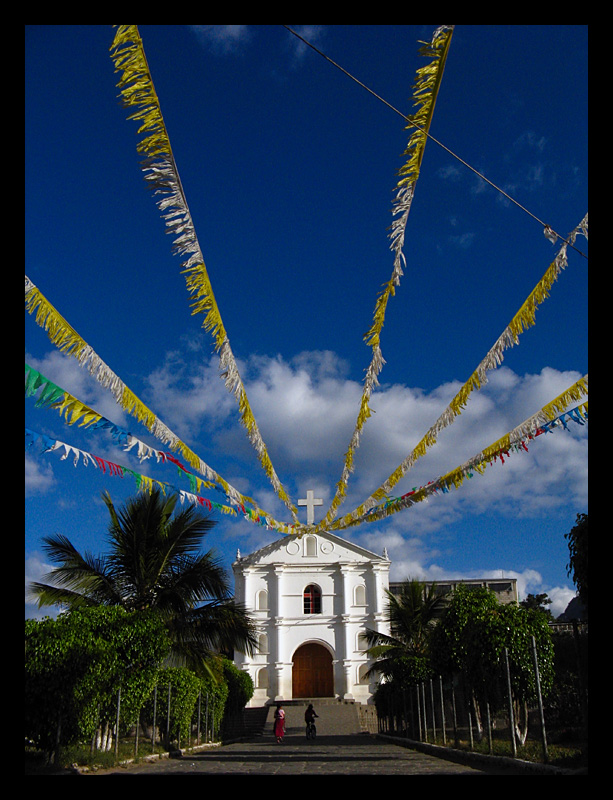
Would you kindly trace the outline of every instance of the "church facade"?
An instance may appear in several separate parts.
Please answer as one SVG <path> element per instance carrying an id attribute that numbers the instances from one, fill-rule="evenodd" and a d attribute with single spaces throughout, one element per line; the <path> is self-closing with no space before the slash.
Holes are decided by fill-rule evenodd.
<path id="1" fill-rule="evenodd" d="M 329 697 L 368 703 L 375 689 L 375 680 L 365 675 L 372 663 L 366 652 L 367 644 L 364 635 L 367 629 L 389 632 L 385 617 L 390 563 L 385 553 L 380 556 L 328 532 L 300 536 L 286 536 L 245 557 L 238 555 L 232 566 L 235 584 L 235 597 L 244 604 L 255 621 L 258 633 L 258 648 L 254 656 L 235 653 L 235 665 L 251 674 L 255 690 L 249 706 L 262 706 L 275 701 Z"/>

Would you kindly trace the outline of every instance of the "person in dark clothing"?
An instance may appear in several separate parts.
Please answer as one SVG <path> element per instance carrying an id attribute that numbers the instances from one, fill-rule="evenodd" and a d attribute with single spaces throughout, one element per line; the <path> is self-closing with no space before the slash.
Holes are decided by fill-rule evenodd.
<path id="1" fill-rule="evenodd" d="M 315 733 L 315 727 L 314 720 L 320 715 L 317 715 L 314 709 L 313 704 L 309 704 L 305 712 L 304 718 L 305 718 L 307 738 L 311 738 Z"/>

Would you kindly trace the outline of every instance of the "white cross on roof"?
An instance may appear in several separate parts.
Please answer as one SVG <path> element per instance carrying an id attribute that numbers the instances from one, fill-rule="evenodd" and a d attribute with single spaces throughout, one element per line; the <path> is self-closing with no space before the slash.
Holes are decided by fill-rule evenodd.
<path id="1" fill-rule="evenodd" d="M 307 506 L 307 524 L 314 524 L 314 507 L 323 505 L 323 499 L 314 499 L 314 494 L 312 490 L 308 490 L 306 499 L 298 499 L 298 506 Z"/>

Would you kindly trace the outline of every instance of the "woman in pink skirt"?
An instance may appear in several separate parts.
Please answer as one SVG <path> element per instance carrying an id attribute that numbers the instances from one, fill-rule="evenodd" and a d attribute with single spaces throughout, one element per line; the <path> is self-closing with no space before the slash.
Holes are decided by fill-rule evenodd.
<path id="1" fill-rule="evenodd" d="M 285 712 L 280 703 L 276 709 L 274 715 L 274 721 L 273 732 L 276 739 L 278 743 L 281 743 L 285 732 Z"/>

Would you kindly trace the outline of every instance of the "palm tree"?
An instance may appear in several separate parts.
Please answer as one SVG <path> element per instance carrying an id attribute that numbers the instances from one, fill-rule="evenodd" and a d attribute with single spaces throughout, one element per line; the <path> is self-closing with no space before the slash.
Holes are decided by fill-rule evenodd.
<path id="1" fill-rule="evenodd" d="M 389 680 L 409 681 L 422 679 L 428 668 L 428 649 L 429 635 L 436 620 L 444 605 L 445 597 L 437 592 L 435 583 L 428 586 L 416 580 L 407 580 L 402 584 L 400 594 L 396 595 L 387 590 L 388 603 L 386 613 L 390 628 L 390 634 L 371 630 L 367 631 L 366 638 L 370 646 L 367 653 L 377 660 L 369 671 L 370 676 L 379 673 Z"/>
<path id="2" fill-rule="evenodd" d="M 102 496 L 110 515 L 108 534 L 110 549 L 108 554 L 95 557 L 88 553 L 82 555 L 64 535 L 45 536 L 43 547 L 52 562 L 59 565 L 44 577 L 51 583 L 32 583 L 29 588 L 37 598 L 39 607 L 55 605 L 77 606 L 117 605 L 129 610 L 157 609 L 165 621 L 172 639 L 174 661 L 196 668 L 206 665 L 207 660 L 219 653 L 233 649 L 252 654 L 256 641 L 253 625 L 245 608 L 231 598 L 226 573 L 212 550 L 201 552 L 203 538 L 215 525 L 214 521 L 198 512 L 194 506 L 188 506 L 175 514 L 177 495 L 166 497 L 156 488 L 150 494 L 142 493 L 130 499 L 117 511 L 107 491 Z"/>

